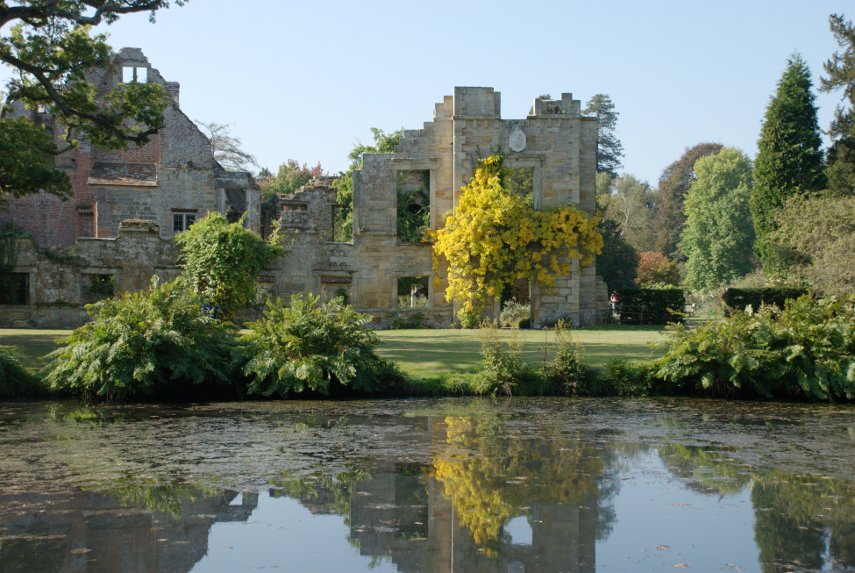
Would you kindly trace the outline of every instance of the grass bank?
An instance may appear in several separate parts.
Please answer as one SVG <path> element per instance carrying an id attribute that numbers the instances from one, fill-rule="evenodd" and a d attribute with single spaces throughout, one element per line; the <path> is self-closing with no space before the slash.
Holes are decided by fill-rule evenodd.
<path id="1" fill-rule="evenodd" d="M 434 329 L 378 331 L 382 343 L 377 354 L 396 363 L 410 378 L 426 380 L 441 379 L 451 375 L 477 371 L 481 358 L 481 346 L 477 330 Z M 575 340 L 581 344 L 584 355 L 584 365 L 600 372 L 608 362 L 617 359 L 645 359 L 657 354 L 650 346 L 662 339 L 663 328 L 658 327 L 610 326 L 588 329 L 574 329 L 572 333 Z M 500 335 L 503 340 L 509 340 L 514 337 L 522 344 L 522 359 L 535 366 L 550 357 L 555 341 L 555 334 L 550 330 L 501 330 Z"/>

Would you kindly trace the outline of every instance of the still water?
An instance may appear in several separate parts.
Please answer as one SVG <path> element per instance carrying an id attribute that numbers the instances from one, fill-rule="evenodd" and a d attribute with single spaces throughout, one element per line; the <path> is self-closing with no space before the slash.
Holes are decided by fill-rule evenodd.
<path id="1" fill-rule="evenodd" d="M 855 571 L 855 408 L 849 406 L 734 403 L 689 400 L 523 399 L 503 400 L 431 400 L 247 403 L 206 405 L 89 407 L 74 403 L 0 404 L 0 572 L 172 572 L 313 571 L 492 572 L 727 571 Z"/>

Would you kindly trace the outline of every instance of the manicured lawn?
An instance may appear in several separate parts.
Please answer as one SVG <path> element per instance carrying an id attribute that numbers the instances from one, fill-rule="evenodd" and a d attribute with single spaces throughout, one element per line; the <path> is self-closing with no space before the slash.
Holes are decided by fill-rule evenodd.
<path id="1" fill-rule="evenodd" d="M 22 355 L 24 365 L 34 372 L 40 370 L 46 363 L 45 356 L 57 347 L 54 340 L 70 335 L 71 330 L 12 329 L 0 329 L 0 346 L 15 346 Z"/>
<path id="2" fill-rule="evenodd" d="M 410 376 L 423 379 L 438 378 L 448 374 L 470 372 L 476 370 L 480 361 L 480 349 L 479 330 L 467 330 L 443 329 L 439 330 L 403 330 L 377 331 L 382 343 L 379 349 L 380 355 L 395 362 Z M 595 369 L 601 368 L 609 361 L 620 358 L 633 359 L 646 358 L 655 354 L 650 345 L 661 340 L 663 329 L 656 327 L 628 327 L 615 326 L 590 329 L 572 330 L 573 337 L 582 345 L 585 363 Z M 549 356 L 554 345 L 554 333 L 547 330 L 523 330 L 515 332 L 504 329 L 501 333 L 502 338 L 508 340 L 515 336 L 523 346 L 523 358 L 534 365 L 544 360 L 544 346 Z"/>
<path id="3" fill-rule="evenodd" d="M 421 329 L 377 331 L 382 343 L 378 350 L 380 355 L 395 362 L 410 376 L 420 379 L 437 379 L 449 374 L 457 374 L 475 371 L 480 361 L 480 347 L 479 330 L 442 329 L 438 330 Z M 650 346 L 661 339 L 663 330 L 657 327 L 612 327 L 572 330 L 574 338 L 582 345 L 585 363 L 592 368 L 601 369 L 608 361 L 620 358 L 633 359 L 650 357 L 655 352 Z M 34 372 L 46 365 L 45 355 L 55 348 L 55 340 L 71 333 L 67 330 L 0 329 L 0 345 L 16 346 L 23 355 L 25 365 Z M 523 359 L 535 365 L 544 360 L 544 346 L 549 357 L 554 346 L 554 333 L 547 330 L 523 330 L 515 332 L 503 329 L 500 334 L 503 339 L 508 340 L 515 336 L 523 345 Z"/>

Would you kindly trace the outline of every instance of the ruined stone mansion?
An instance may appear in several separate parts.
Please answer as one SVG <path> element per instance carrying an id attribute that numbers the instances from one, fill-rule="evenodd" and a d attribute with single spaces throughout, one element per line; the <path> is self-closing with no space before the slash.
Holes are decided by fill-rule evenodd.
<path id="1" fill-rule="evenodd" d="M 574 204 L 590 213 L 594 211 L 597 122 L 580 114 L 580 102 L 565 94 L 558 100 L 537 99 L 525 120 L 502 120 L 499 93 L 488 87 L 459 87 L 435 106 L 433 119 L 418 130 L 406 131 L 394 153 L 364 154 L 362 168 L 354 172 L 352 237 L 336 242 L 335 223 L 337 206 L 330 180 L 314 180 L 294 194 L 279 196 L 262 208 L 258 187 L 249 173 L 226 171 L 215 161 L 209 140 L 179 108 L 179 84 L 165 80 L 138 48 L 124 48 L 114 58 L 113 66 L 94 75 L 94 84 L 102 90 L 123 81 L 160 82 L 174 98 L 165 111 L 165 126 L 146 146 L 119 151 L 102 150 L 83 141 L 78 148 L 58 156 L 56 165 L 70 174 L 74 195 L 65 202 L 47 193 L 11 200 L 0 216 L 0 227 L 12 223 L 31 238 L 0 238 L 0 273 L 5 273 L 4 292 L 0 293 L 0 326 L 75 326 L 86 320 L 82 305 L 104 296 L 146 287 L 154 274 L 167 279 L 178 275 L 177 252 L 172 237 L 209 212 L 218 211 L 235 220 L 245 213 L 248 227 L 263 234 L 275 219 L 281 223 L 286 253 L 261 275 L 259 289 L 285 298 L 294 293 L 319 293 L 324 299 L 342 295 L 357 309 L 372 315 L 377 326 L 418 313 L 423 320 L 439 327 L 452 324 L 454 308 L 445 299 L 441 281 L 435 281 L 430 246 L 403 233 L 401 218 L 417 216 L 425 228 L 437 229 L 454 208 L 459 191 L 473 173 L 477 160 L 492 152 L 503 152 L 506 166 L 521 173 L 536 208 Z M 587 325 L 605 314 L 606 292 L 595 266 L 575 267 L 552 287 L 529 289 L 534 325 L 563 316 Z M 52 118 L 35 111 L 32 118 L 49 126 Z"/>

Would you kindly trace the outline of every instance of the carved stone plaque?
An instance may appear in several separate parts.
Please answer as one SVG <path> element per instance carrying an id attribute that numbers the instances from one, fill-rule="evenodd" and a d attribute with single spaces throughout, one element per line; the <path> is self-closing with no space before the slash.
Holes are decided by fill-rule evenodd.
<path id="1" fill-rule="evenodd" d="M 524 133 L 519 125 L 514 125 L 510 133 L 509 138 L 508 145 L 511 150 L 515 152 L 520 152 L 525 150 L 527 142 L 525 133 Z"/>

